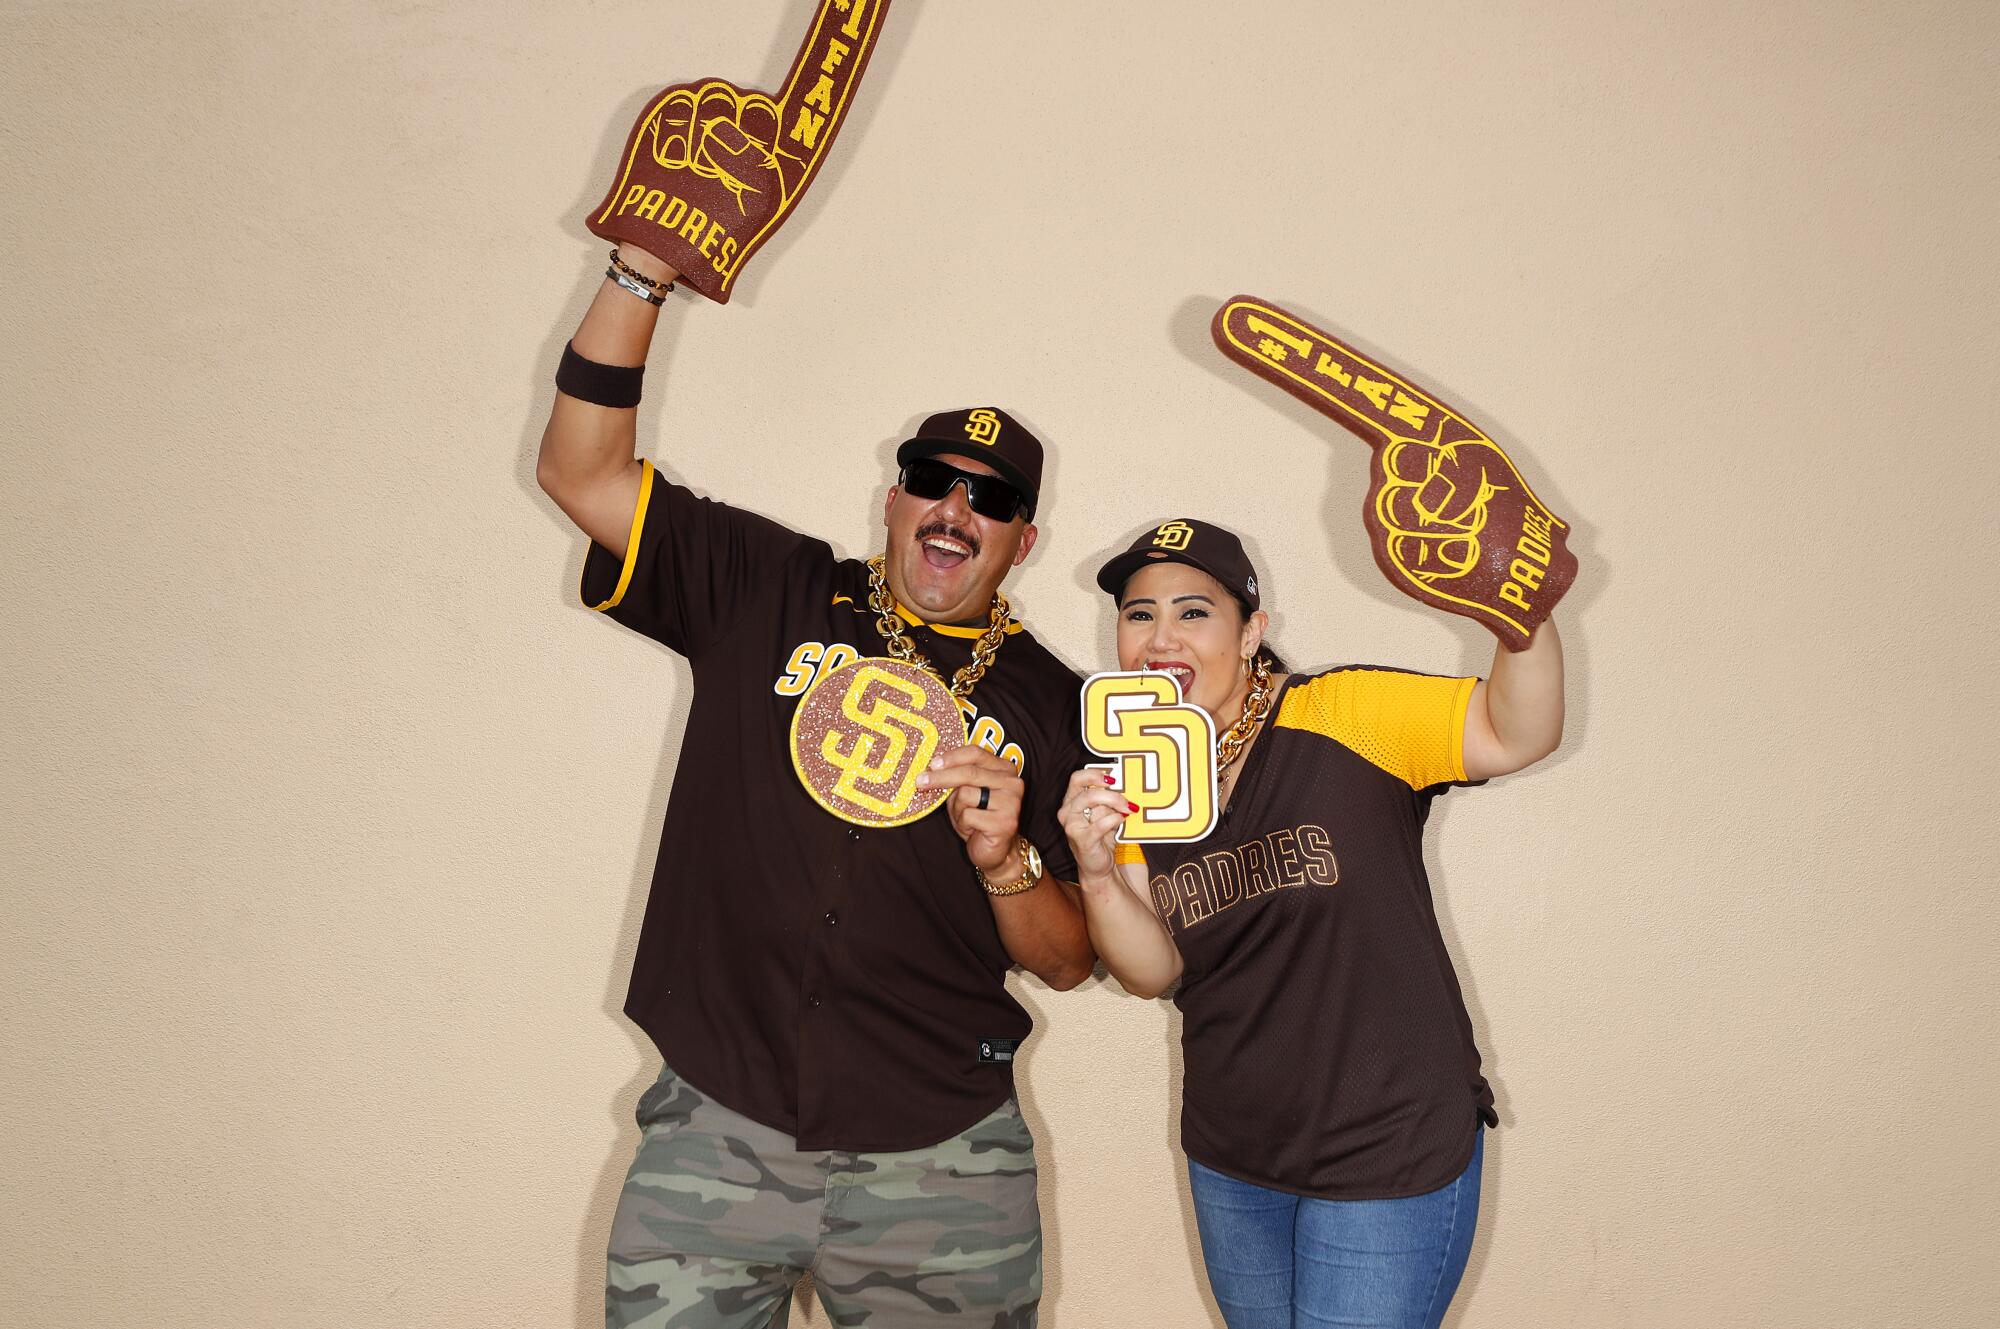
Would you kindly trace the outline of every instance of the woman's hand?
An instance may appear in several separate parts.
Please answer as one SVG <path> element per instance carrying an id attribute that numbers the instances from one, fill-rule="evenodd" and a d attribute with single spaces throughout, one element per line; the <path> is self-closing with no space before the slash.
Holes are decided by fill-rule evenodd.
<path id="1" fill-rule="evenodd" d="M 1078 867 L 1078 892 L 1092 944 L 1108 970 L 1130 993 L 1149 998 L 1163 994 L 1182 973 L 1182 961 L 1174 941 L 1151 905 L 1148 877 L 1143 863 L 1118 865 L 1115 850 L 1117 831 L 1136 807 L 1109 783 L 1109 776 L 1101 769 L 1084 768 L 1071 775 L 1058 815 Z"/>
<path id="2" fill-rule="evenodd" d="M 1115 838 L 1124 818 L 1138 809 L 1111 786 L 1111 778 L 1104 770 L 1085 767 L 1072 774 L 1057 819 L 1066 832 L 1078 870 L 1080 885 L 1105 885 L 1116 881 Z"/>

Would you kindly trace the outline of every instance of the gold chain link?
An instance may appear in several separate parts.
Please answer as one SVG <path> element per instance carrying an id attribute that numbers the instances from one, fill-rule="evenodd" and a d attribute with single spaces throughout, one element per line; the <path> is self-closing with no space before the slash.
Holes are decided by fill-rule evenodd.
<path id="1" fill-rule="evenodd" d="M 1260 653 L 1252 667 L 1251 690 L 1240 717 L 1223 736 L 1216 748 L 1216 771 L 1219 776 L 1235 761 L 1255 730 L 1269 712 L 1271 704 L 1271 675 L 1268 660 Z"/>
<path id="2" fill-rule="evenodd" d="M 936 669 L 916 648 L 905 632 L 894 598 L 887 587 L 884 555 L 869 559 L 870 588 L 869 605 L 877 614 L 876 626 L 893 658 L 936 674 Z M 948 686 L 949 695 L 958 700 L 966 698 L 991 665 L 1011 623 L 1010 603 L 1004 594 L 996 591 L 992 603 L 989 626 L 974 644 L 971 662 L 958 670 Z"/>

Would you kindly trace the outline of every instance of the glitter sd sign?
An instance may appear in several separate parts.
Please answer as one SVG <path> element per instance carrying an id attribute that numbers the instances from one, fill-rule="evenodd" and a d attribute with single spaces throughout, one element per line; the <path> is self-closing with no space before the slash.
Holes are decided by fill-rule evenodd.
<path id="1" fill-rule="evenodd" d="M 952 792 L 947 788 L 917 788 L 916 779 L 936 755 L 968 742 L 962 710 L 942 680 L 928 670 L 887 657 L 862 657 L 822 673 L 794 713 L 790 734 L 791 758 L 802 785 L 818 805 L 846 822 L 885 828 L 910 823 L 937 809 Z"/>

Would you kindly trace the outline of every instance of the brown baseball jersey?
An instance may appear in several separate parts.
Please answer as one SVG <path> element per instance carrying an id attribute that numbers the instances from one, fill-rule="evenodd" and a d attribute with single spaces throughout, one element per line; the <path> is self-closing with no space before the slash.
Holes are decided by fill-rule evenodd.
<path id="1" fill-rule="evenodd" d="M 1186 966 L 1175 999 L 1184 1015 L 1183 1147 L 1198 1163 L 1258 1185 L 1329 1199 L 1392 1198 L 1431 1191 L 1453 1180 L 1470 1160 L 1478 1124 L 1498 1122 L 1460 990 L 1436 919 L 1422 855 L 1422 828 L 1433 797 L 1462 780 L 1465 713 L 1476 680 L 1357 667 L 1289 677 L 1250 753 L 1220 824 L 1207 840 L 1145 847 L 1154 908 L 1171 931 Z M 1120 861 L 1140 862 L 1131 846 L 1120 846 Z"/>
<path id="2" fill-rule="evenodd" d="M 835 556 L 827 544 L 667 482 L 646 463 L 626 559 L 592 545 L 583 573 L 583 602 L 687 657 L 695 687 L 625 1008 L 679 1075 L 726 1106 L 795 1137 L 799 1148 L 883 1152 L 925 1147 L 956 1134 L 1001 1104 L 1012 1091 L 1011 1056 L 1033 1022 L 1002 985 L 1010 965 L 989 905 L 945 809 L 898 828 L 864 828 L 836 818 L 813 802 L 795 776 L 788 743 L 792 715 L 817 675 L 859 656 L 887 655 L 870 609 L 867 565 Z M 1016 763 L 1027 784 L 1021 829 L 1044 853 L 1050 875 L 1075 876 L 1055 814 L 1069 773 L 1079 766 L 1079 678 L 1016 624 L 967 700 L 970 739 Z M 968 660 L 981 629 L 922 624 L 906 613 L 911 641 L 947 679 Z"/>

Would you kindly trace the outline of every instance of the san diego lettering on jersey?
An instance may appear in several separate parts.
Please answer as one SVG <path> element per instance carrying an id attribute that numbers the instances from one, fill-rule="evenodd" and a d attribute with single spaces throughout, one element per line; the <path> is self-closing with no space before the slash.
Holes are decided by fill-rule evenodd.
<path id="1" fill-rule="evenodd" d="M 807 640 L 799 643 L 793 650 L 773 686 L 774 694 L 783 697 L 804 696 L 822 674 L 838 669 L 858 658 L 861 653 L 846 643 Z M 991 716 L 983 715 L 969 698 L 959 698 L 957 702 L 964 713 L 970 742 L 1010 762 L 1018 772 L 1024 771 L 1025 757 L 1019 744 L 1008 739 L 1004 726 Z"/>

